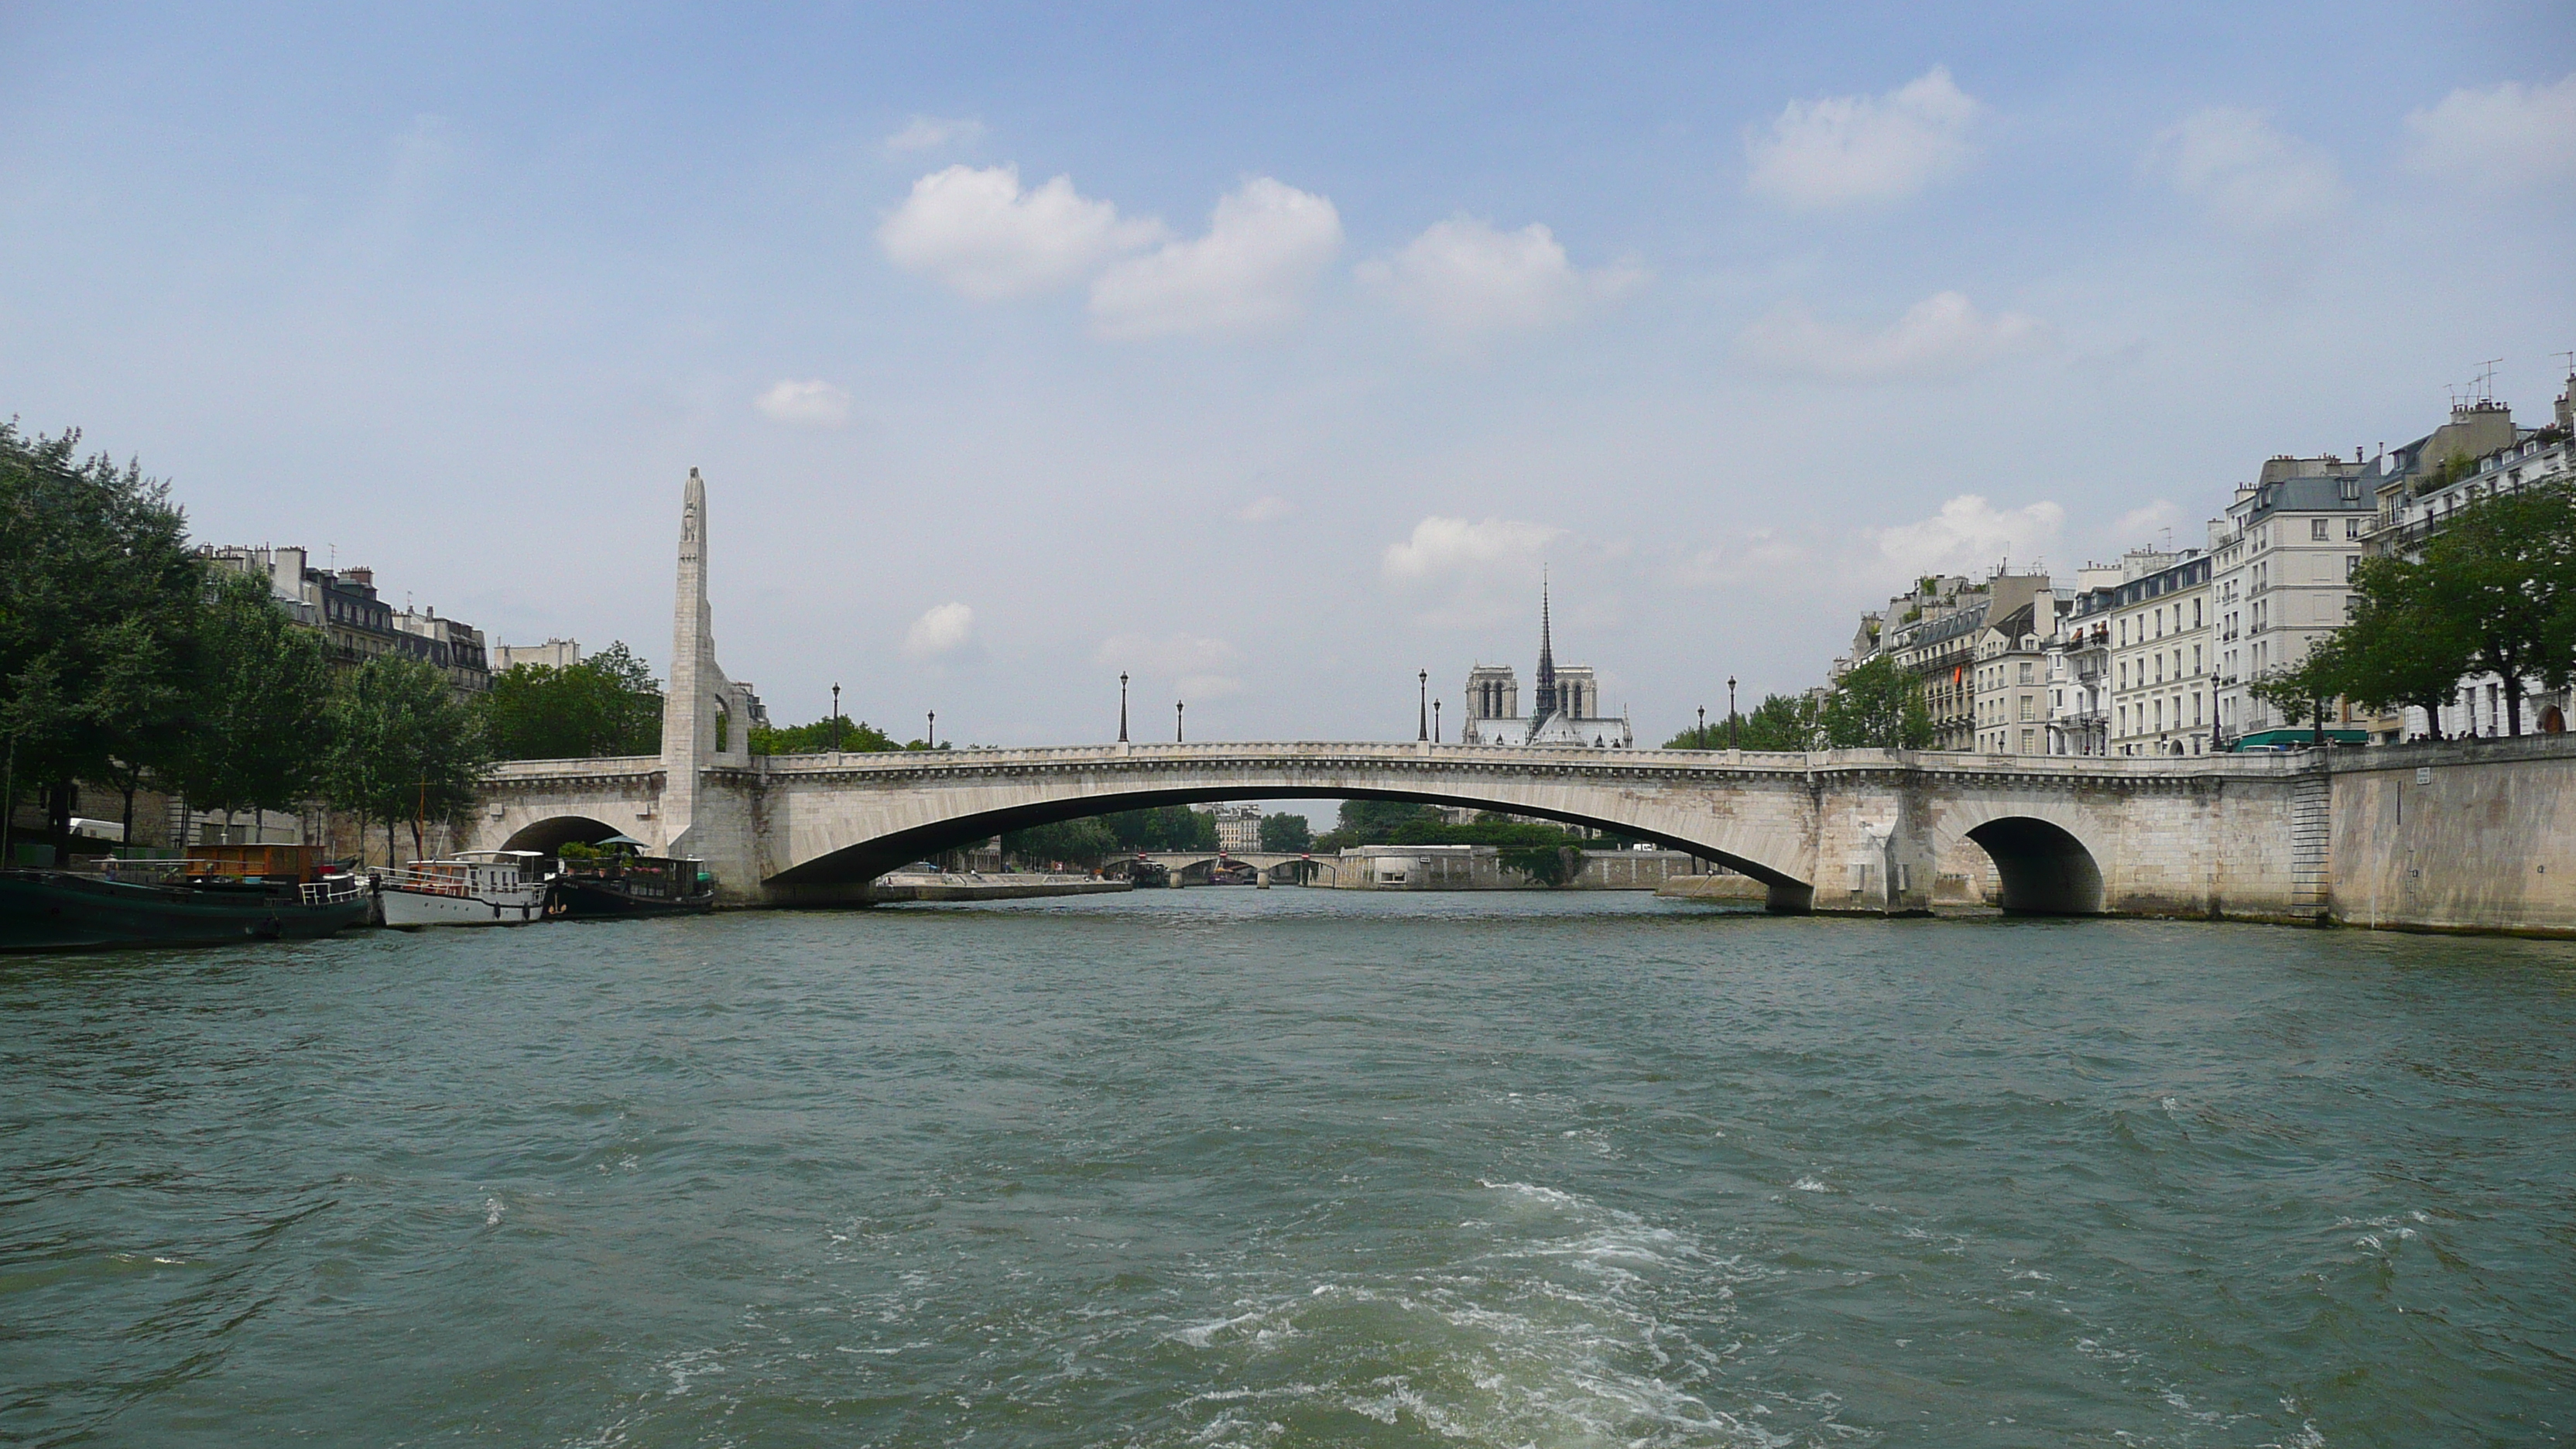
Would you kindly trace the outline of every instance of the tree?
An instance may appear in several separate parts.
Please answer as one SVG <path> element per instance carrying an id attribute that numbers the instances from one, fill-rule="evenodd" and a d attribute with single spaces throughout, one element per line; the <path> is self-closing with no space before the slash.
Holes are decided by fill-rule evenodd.
<path id="1" fill-rule="evenodd" d="M 1881 654 L 1848 672 L 1824 702 L 1818 726 L 1824 742 L 1830 748 L 1924 749 L 1932 743 L 1933 734 L 1919 678 L 1899 667 L 1890 656 Z"/>
<path id="2" fill-rule="evenodd" d="M 299 626 L 273 600 L 266 578 L 227 572 L 210 580 L 195 653 L 196 671 L 189 690 L 191 709 L 168 774 L 193 808 L 203 810 L 293 810 L 316 792 L 326 778 L 331 750 L 328 708 L 334 683 L 322 635 Z"/>
<path id="3" fill-rule="evenodd" d="M 70 780 L 111 778 L 163 764 L 182 737 L 167 712 L 135 716 L 138 701 L 164 712 L 190 666 L 188 645 L 203 602 L 203 565 L 187 546 L 183 514 L 169 502 L 167 483 L 145 477 L 134 463 L 118 468 L 103 455 L 78 459 L 79 433 L 29 438 L 0 422 L 0 731 L 7 761 L 0 769 L 0 849 L 5 849 L 9 811 L 24 780 L 53 789 L 52 826 L 67 829 Z"/>
<path id="4" fill-rule="evenodd" d="M 2507 734 L 2519 734 L 2524 679 L 2537 678 L 2548 688 L 2565 688 L 2576 681 L 2576 656 L 2565 645 L 2567 615 L 2576 609 L 2576 494 L 2561 486 L 2496 494 L 2458 513 L 2425 546 L 2419 584 L 2426 609 L 2445 621 L 2451 637 L 2468 643 L 2468 673 L 2494 673 L 2506 680 Z"/>
<path id="5" fill-rule="evenodd" d="M 415 852 L 424 851 L 423 827 L 427 822 L 456 823 L 472 808 L 479 783 L 491 760 L 481 713 L 458 698 L 440 671 L 423 661 L 379 655 L 352 672 L 332 700 L 333 749 L 327 779 L 331 801 L 361 816 L 386 822 L 390 854 L 393 822 L 411 820 Z"/>
<path id="6" fill-rule="evenodd" d="M 1306 816 L 1292 812 L 1278 812 L 1263 816 L 1259 826 L 1259 843 L 1264 851 L 1282 853 L 1305 853 L 1313 848 L 1314 840 L 1310 822 Z"/>
<path id="7" fill-rule="evenodd" d="M 518 664 L 494 677 L 478 705 L 491 752 L 498 759 L 565 759 L 658 754 L 663 710 L 662 688 L 643 661 L 620 641 L 577 664 L 563 668 L 531 664 Z"/>
<path id="8" fill-rule="evenodd" d="M 1407 802 L 1355 799 L 1341 802 L 1335 828 L 1312 841 L 1312 849 L 1326 852 L 1365 845 L 1397 843 L 1397 832 L 1410 824 L 1440 824 L 1440 815 L 1434 807 Z"/>
<path id="9" fill-rule="evenodd" d="M 1097 818 L 1100 825 L 1108 830 L 1118 849 L 1124 852 L 1155 851 L 1214 851 L 1218 847 L 1214 815 L 1176 805 L 1109 814 Z"/>
<path id="10" fill-rule="evenodd" d="M 1805 696 L 1768 695 L 1749 715 L 1738 711 L 1732 718 L 1732 732 L 1727 722 L 1709 725 L 1704 736 L 1697 725 L 1674 736 L 1663 747 L 1668 749 L 1731 748 L 1768 751 L 1803 751 L 1817 747 L 1820 730 L 1817 707 Z"/>
<path id="11" fill-rule="evenodd" d="M 1030 864 L 1068 863 L 1092 868 L 1118 850 L 1119 842 L 1110 829 L 1099 818 L 1085 818 L 1042 825 L 1002 835 L 1004 857 Z"/>
<path id="12" fill-rule="evenodd" d="M 808 724 L 778 728 L 753 728 L 749 740 L 751 753 L 765 755 L 825 753 L 837 750 L 845 752 L 891 752 L 906 748 L 879 729 L 863 721 L 852 721 L 844 715 L 835 720 L 828 718 Z"/>
<path id="13" fill-rule="evenodd" d="M 2321 691 L 2320 697 L 2342 697 L 2371 710 L 2417 707 L 2425 711 L 2432 737 L 2440 738 L 2440 710 L 2456 693 L 2459 680 L 2470 671 L 2471 645 L 2461 634 L 2458 621 L 2448 616 L 2426 595 L 2423 566 L 2391 558 L 2369 558 L 2359 563 L 2354 578 L 2357 600 L 2355 619 L 2313 647 L 2306 666 L 2316 676 L 2306 687 Z"/>

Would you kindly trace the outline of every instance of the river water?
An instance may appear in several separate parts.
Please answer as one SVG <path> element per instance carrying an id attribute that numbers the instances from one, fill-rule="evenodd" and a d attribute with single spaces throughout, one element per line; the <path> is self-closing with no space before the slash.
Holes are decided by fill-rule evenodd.
<path id="1" fill-rule="evenodd" d="M 2372 1445 L 2566 1442 L 2576 1421 L 2576 948 L 2557 944 L 2145 922 L 1863 922 L 1736 915 L 1633 895 L 1391 895 L 1236 888 L 993 905 L 354 937 L 326 943 L 0 964 L 0 1441 L 157 1444 L 974 1445 Z"/>

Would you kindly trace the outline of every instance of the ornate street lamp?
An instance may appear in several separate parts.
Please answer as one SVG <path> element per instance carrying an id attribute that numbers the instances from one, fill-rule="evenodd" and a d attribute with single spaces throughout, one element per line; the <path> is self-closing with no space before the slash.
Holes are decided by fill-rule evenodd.
<path id="1" fill-rule="evenodd" d="M 1185 701 L 1176 701 L 1176 743 L 1185 741 L 1184 721 Z"/>
<path id="2" fill-rule="evenodd" d="M 1433 728 L 1432 735 L 1434 743 L 1441 742 L 1441 726 L 1440 722 L 1442 705 L 1442 701 L 1432 701 Z"/>
<path id="3" fill-rule="evenodd" d="M 1129 675 L 1123 671 L 1119 677 L 1121 688 L 1118 741 L 1122 743 L 1129 743 L 1128 706 L 1128 697 Z"/>
<path id="4" fill-rule="evenodd" d="M 842 737 L 841 723 L 842 715 L 840 701 L 841 687 L 836 682 L 832 687 L 833 752 L 838 755 L 842 748 Z"/>
<path id="5" fill-rule="evenodd" d="M 936 723 L 936 713 L 934 709 L 927 712 L 928 718 L 928 732 L 926 740 L 926 747 L 935 751 L 937 744 Z"/>
<path id="6" fill-rule="evenodd" d="M 1705 726 L 1705 706 L 1697 708 L 1698 723 L 1697 738 L 1697 749 L 1706 750 L 1708 742 Z"/>
<path id="7" fill-rule="evenodd" d="M 1730 749 L 1737 748 L 1738 728 L 1738 714 L 1736 706 L 1736 678 L 1730 675 L 1727 681 L 1728 691 L 1728 718 L 1730 741 Z"/>
<path id="8" fill-rule="evenodd" d="M 1427 696 L 1427 670 L 1419 670 L 1418 675 L 1418 740 L 1427 742 L 1430 738 Z"/>

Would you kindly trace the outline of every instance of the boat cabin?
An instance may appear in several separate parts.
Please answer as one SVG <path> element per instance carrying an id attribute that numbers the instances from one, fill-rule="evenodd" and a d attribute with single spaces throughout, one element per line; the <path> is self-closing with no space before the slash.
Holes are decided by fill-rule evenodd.
<path id="1" fill-rule="evenodd" d="M 215 844 L 190 846 L 178 873 L 191 879 L 280 884 L 313 882 L 338 871 L 327 863 L 320 846 L 276 844 Z"/>

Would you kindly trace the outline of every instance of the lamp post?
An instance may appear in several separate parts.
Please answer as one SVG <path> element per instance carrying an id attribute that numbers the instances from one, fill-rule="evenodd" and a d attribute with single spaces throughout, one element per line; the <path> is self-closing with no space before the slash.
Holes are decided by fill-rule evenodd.
<path id="1" fill-rule="evenodd" d="M 839 754 L 842 748 L 841 711 L 840 698 L 841 688 L 836 682 L 832 687 L 833 752 Z"/>
<path id="2" fill-rule="evenodd" d="M 935 725 L 936 717 L 935 709 L 927 712 L 928 718 L 928 732 L 926 740 L 926 747 L 935 751 L 937 745 L 937 738 Z"/>
<path id="3" fill-rule="evenodd" d="M 1430 738 L 1427 693 L 1427 670 L 1419 670 L 1418 675 L 1418 740 L 1427 742 Z"/>
<path id="4" fill-rule="evenodd" d="M 1730 675 L 1727 681 L 1728 691 L 1728 718 L 1730 741 L 1730 749 L 1737 748 L 1738 715 L 1736 704 L 1736 678 Z"/>
<path id="5" fill-rule="evenodd" d="M 1129 742 L 1128 703 L 1129 675 L 1123 671 L 1119 677 L 1121 688 L 1118 741 L 1123 744 Z"/>
<path id="6" fill-rule="evenodd" d="M 1442 735 L 1441 724 L 1442 701 L 1432 701 L 1433 730 L 1432 735 L 1434 743 L 1441 742 Z"/>
<path id="7" fill-rule="evenodd" d="M 1697 709 L 1698 719 L 1697 744 L 1699 749 L 1706 750 L 1708 741 L 1705 726 L 1705 706 Z"/>
<path id="8" fill-rule="evenodd" d="M 1176 715 L 1176 743 L 1185 742 L 1184 720 L 1185 701 L 1176 701 L 1175 707 Z"/>

